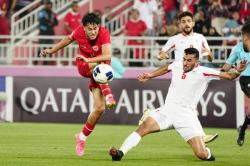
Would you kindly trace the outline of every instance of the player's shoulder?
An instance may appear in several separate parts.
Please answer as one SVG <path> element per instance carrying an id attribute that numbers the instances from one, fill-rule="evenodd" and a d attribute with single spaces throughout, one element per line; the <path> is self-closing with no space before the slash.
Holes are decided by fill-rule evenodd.
<path id="1" fill-rule="evenodd" d="M 87 37 L 86 36 L 83 28 L 80 24 L 76 29 L 73 29 L 75 30 L 71 33 L 70 37 L 71 35 L 71 38 L 74 38 L 76 40 L 82 39 Z"/>
<path id="2" fill-rule="evenodd" d="M 198 38 L 204 38 L 206 37 L 202 34 L 194 32 L 193 35 L 194 36 Z"/>
<path id="3" fill-rule="evenodd" d="M 101 35 L 103 35 L 108 34 L 109 36 L 109 31 L 104 27 L 100 26 L 99 33 Z"/>
<path id="4" fill-rule="evenodd" d="M 178 34 L 177 34 L 173 36 L 169 37 L 169 40 L 174 41 L 178 41 L 184 36 L 180 33 Z"/>
<path id="5" fill-rule="evenodd" d="M 239 43 L 235 45 L 233 49 L 235 50 L 233 51 L 240 51 L 244 50 L 243 45 L 242 41 L 241 43 L 240 41 Z"/>

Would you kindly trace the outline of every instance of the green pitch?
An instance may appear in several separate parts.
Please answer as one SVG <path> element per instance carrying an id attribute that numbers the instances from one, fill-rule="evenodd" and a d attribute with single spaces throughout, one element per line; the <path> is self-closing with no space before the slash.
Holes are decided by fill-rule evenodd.
<path id="1" fill-rule="evenodd" d="M 207 162 L 201 161 L 195 158 L 190 148 L 174 130 L 148 135 L 141 141 L 139 145 L 125 156 L 121 162 L 112 162 L 108 154 L 108 149 L 112 146 L 119 147 L 123 141 L 133 130 L 136 126 L 104 125 L 98 125 L 92 135 L 88 138 L 85 157 L 80 158 L 74 155 L 75 144 L 74 139 L 74 134 L 80 130 L 83 125 L 69 124 L 58 124 L 36 123 L 0 123 L 0 166 L 90 166 L 119 166 L 155 166 L 198 166 L 202 165 L 225 166 L 246 166 L 250 165 L 250 134 L 248 130 L 245 144 L 242 148 L 236 145 L 236 140 L 237 134 L 235 129 L 205 129 L 206 133 L 219 133 L 219 137 L 216 141 L 209 144 L 209 146 L 216 158 L 216 162 Z"/>

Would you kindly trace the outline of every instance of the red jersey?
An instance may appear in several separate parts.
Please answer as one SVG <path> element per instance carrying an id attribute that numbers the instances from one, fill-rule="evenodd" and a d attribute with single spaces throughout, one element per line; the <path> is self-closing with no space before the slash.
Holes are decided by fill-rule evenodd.
<path id="1" fill-rule="evenodd" d="M 147 29 L 146 23 L 144 21 L 140 20 L 137 21 L 129 20 L 125 26 L 125 28 L 127 31 L 127 36 L 141 36 Z"/>
<path id="2" fill-rule="evenodd" d="M 68 12 L 64 18 L 64 22 L 69 25 L 69 26 L 72 30 L 76 29 L 80 24 L 81 26 L 81 17 L 80 13 L 78 13 Z M 67 31 L 67 34 L 69 34 L 72 32 Z"/>
<path id="3" fill-rule="evenodd" d="M 80 50 L 80 54 L 87 58 L 94 57 L 102 55 L 102 46 L 106 44 L 110 44 L 110 33 L 104 27 L 100 27 L 97 38 L 94 40 L 93 41 L 89 40 L 85 34 L 85 32 L 83 26 L 79 26 L 71 33 L 70 38 L 77 41 Z"/>

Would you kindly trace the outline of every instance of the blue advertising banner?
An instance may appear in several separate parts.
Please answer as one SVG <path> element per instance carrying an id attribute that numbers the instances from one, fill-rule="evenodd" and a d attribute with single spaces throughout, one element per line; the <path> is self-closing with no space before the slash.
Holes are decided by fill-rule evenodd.
<path id="1" fill-rule="evenodd" d="M 5 76 L 0 76 L 0 91 L 5 91 L 6 87 L 5 82 Z"/>

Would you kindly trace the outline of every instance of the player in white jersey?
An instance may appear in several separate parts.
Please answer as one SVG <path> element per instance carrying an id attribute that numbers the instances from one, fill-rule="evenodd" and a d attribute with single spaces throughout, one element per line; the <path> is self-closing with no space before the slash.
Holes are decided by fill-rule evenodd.
<path id="1" fill-rule="evenodd" d="M 174 128 L 191 147 L 194 153 L 199 159 L 209 161 L 215 160 L 214 156 L 211 154 L 210 149 L 206 147 L 203 139 L 204 133 L 197 116 L 196 109 L 197 104 L 207 87 L 210 80 L 215 79 L 226 79 L 231 80 L 239 76 L 241 72 L 245 69 L 247 64 L 246 61 L 242 61 L 237 68 L 228 72 L 222 72 L 199 65 L 199 53 L 197 49 L 193 48 L 185 48 L 185 54 L 183 58 L 183 62 L 176 61 L 169 65 L 165 65 L 154 71 L 149 73 L 144 73 L 138 76 L 138 81 L 144 82 L 167 73 L 167 72 L 172 71 L 172 79 L 164 105 L 155 111 L 151 111 L 147 118 L 137 129 L 128 136 L 119 149 L 111 148 L 109 152 L 113 161 L 120 161 L 125 154 L 139 143 L 142 137 L 148 134 Z"/>
<path id="2" fill-rule="evenodd" d="M 208 61 L 212 61 L 213 57 L 206 39 L 203 35 L 198 33 L 194 33 L 193 30 L 195 24 L 194 19 L 192 13 L 185 11 L 180 14 L 178 18 L 181 31 L 182 32 L 174 36 L 170 37 L 166 44 L 163 47 L 158 56 L 159 61 L 160 60 L 167 59 L 170 57 L 170 53 L 174 51 L 175 57 L 175 61 L 182 61 L 183 59 L 183 53 L 186 48 L 196 48 L 199 52 L 200 55 L 206 56 Z M 204 137 L 205 143 L 207 143 L 211 142 L 218 137 L 218 133 L 211 135 L 205 135 Z M 150 111 L 149 109 L 145 109 L 142 118 L 140 119 L 139 124 L 143 122 L 148 115 Z"/>
<path id="3" fill-rule="evenodd" d="M 192 13 L 191 13 L 187 11 L 181 13 L 178 17 L 180 30 L 182 32 L 174 36 L 170 37 L 166 44 L 163 47 L 158 56 L 158 59 L 161 60 L 166 59 L 170 57 L 170 53 L 174 51 L 175 59 L 175 60 L 180 61 L 184 60 L 183 59 L 183 53 L 186 48 L 195 48 L 199 51 L 200 55 L 207 56 L 208 61 L 212 61 L 213 57 L 206 39 L 202 34 L 197 33 L 193 32 L 193 29 L 195 25 L 195 22 Z"/>

